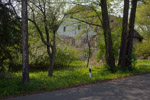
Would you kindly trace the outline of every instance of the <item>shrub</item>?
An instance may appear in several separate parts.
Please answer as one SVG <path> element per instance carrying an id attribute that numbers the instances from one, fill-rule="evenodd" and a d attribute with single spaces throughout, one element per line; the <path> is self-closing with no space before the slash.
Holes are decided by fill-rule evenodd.
<path id="1" fill-rule="evenodd" d="M 30 52 L 30 69 L 33 70 L 47 70 L 49 66 L 49 60 L 50 60 L 46 50 L 46 47 L 40 44 L 41 43 L 36 43 L 38 44 L 31 45 Z M 62 46 L 57 46 L 56 50 L 55 61 L 54 65 L 54 69 L 56 68 L 60 68 L 64 67 L 69 66 L 72 61 L 76 60 L 80 57 L 77 49 L 76 48 L 64 45 Z M 35 49 L 37 46 L 41 48 Z"/>
<path id="2" fill-rule="evenodd" d="M 80 54 L 79 56 L 78 51 L 77 49 L 72 47 L 67 46 L 63 48 L 57 48 L 55 62 L 55 69 L 56 67 L 59 68 L 66 67 L 70 65 L 72 62 L 72 61 L 76 60 L 80 58 Z"/>
<path id="3" fill-rule="evenodd" d="M 150 55 L 150 40 L 148 40 L 141 43 L 138 43 L 135 48 L 136 49 L 135 52 L 137 56 L 143 58 L 143 59 L 147 59 Z"/>
<path id="4" fill-rule="evenodd" d="M 120 48 L 121 38 L 121 34 L 120 34 L 122 27 L 121 29 L 121 25 L 117 26 L 119 27 L 113 27 L 113 29 L 111 33 L 112 37 L 113 47 L 113 52 L 116 62 L 118 61 L 118 55 L 119 57 L 118 53 L 119 54 L 118 52 Z M 100 59 L 105 60 L 105 44 L 104 39 L 105 41 L 103 34 L 101 34 L 101 39 L 98 44 L 98 48 L 99 48 L 97 56 L 97 60 L 99 61 Z M 116 21 L 119 21 L 116 23 L 120 23 L 120 19 Z"/>

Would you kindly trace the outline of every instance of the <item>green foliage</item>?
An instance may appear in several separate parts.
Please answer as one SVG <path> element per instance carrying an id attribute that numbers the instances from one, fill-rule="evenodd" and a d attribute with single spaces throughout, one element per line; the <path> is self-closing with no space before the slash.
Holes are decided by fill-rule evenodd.
<path id="1" fill-rule="evenodd" d="M 150 68 L 150 61 L 148 60 L 139 60 L 135 62 L 135 66 L 133 68 L 133 73 L 145 73 L 149 72 Z"/>
<path id="2" fill-rule="evenodd" d="M 145 39 L 150 38 L 150 9 L 149 11 L 150 7 L 150 0 L 144 0 L 144 3 L 140 3 L 138 6 L 136 16 L 136 20 L 137 28 L 138 32 L 144 36 L 144 38 L 147 38 Z"/>
<path id="3" fill-rule="evenodd" d="M 8 68 L 10 70 L 11 70 L 12 65 L 16 63 L 15 61 L 18 57 L 19 52 L 20 54 L 21 48 L 20 50 L 21 46 L 21 22 L 11 9 L 10 9 L 4 4 L 0 3 L 0 70 L 4 70 Z"/>
<path id="4" fill-rule="evenodd" d="M 84 5 L 77 5 L 72 8 L 72 9 L 67 12 L 69 14 L 70 18 L 73 18 L 74 20 L 74 18 L 78 20 L 78 19 L 81 20 L 83 21 L 80 21 L 84 23 L 85 22 L 95 24 L 101 26 L 101 21 L 99 20 L 99 16 L 101 19 L 101 12 L 96 10 L 97 8 L 97 6 L 91 4 L 91 5 L 88 6 Z M 98 26 L 91 25 L 90 25 L 95 31 L 95 28 Z"/>
<path id="5" fill-rule="evenodd" d="M 28 86 L 25 86 L 21 84 L 21 76 L 22 76 L 21 72 L 15 73 L 13 74 L 13 78 L 9 79 L 1 79 L 0 82 L 0 98 L 7 96 L 10 96 L 16 94 L 20 94 L 32 92 L 43 90 L 50 90 L 59 88 L 72 86 L 86 83 L 90 83 L 99 81 L 113 79 L 126 76 L 132 75 L 140 73 L 150 72 L 150 61 L 145 60 L 139 61 L 138 61 L 136 65 L 135 70 L 134 72 L 125 72 L 117 71 L 116 73 L 112 73 L 108 71 L 102 66 L 92 66 L 92 77 L 90 80 L 89 75 L 89 69 L 85 67 L 77 67 L 82 65 L 80 64 L 84 62 L 79 61 L 74 63 L 76 66 L 63 70 L 58 70 L 54 71 L 54 77 L 48 77 L 47 75 L 47 71 L 34 72 L 30 72 L 30 82 Z"/>
<path id="6" fill-rule="evenodd" d="M 118 52 L 120 48 L 121 34 L 121 24 L 120 26 L 121 22 L 121 18 L 116 18 L 117 17 L 111 16 L 114 17 L 113 19 L 114 21 L 111 25 L 112 30 L 111 33 L 113 45 L 113 51 L 115 58 L 116 62 L 118 59 Z M 98 62 L 100 59 L 105 59 L 105 46 L 104 37 L 102 33 L 99 34 L 101 34 L 101 38 L 98 44 L 98 49 L 99 47 L 98 51 L 97 58 Z M 117 24 L 117 28 L 116 26 Z"/>
<path id="7" fill-rule="evenodd" d="M 12 79 L 14 75 L 13 73 L 6 71 L 4 71 L 0 73 L 0 79 Z"/>
<path id="8" fill-rule="evenodd" d="M 30 53 L 30 69 L 35 70 L 47 70 L 49 66 L 49 61 L 50 59 L 48 55 L 47 54 L 47 50 L 44 44 L 40 41 L 39 41 L 40 39 L 39 34 L 36 33 L 36 31 L 30 30 L 29 31 L 33 33 L 29 35 L 29 39 L 30 49 L 29 47 Z M 56 50 L 55 62 L 54 69 L 57 68 L 61 68 L 66 67 L 70 65 L 72 61 L 79 59 L 80 56 L 77 49 L 73 47 L 68 46 L 63 43 L 60 42 L 62 41 L 57 40 L 58 44 Z M 31 26 L 32 28 L 32 25 Z"/>
<path id="9" fill-rule="evenodd" d="M 150 40 L 146 40 L 148 41 L 145 41 L 141 43 L 137 44 L 135 48 L 136 48 L 135 52 L 137 56 L 142 58 L 147 59 L 149 56 L 150 58 Z"/>
<path id="10" fill-rule="evenodd" d="M 80 58 L 80 55 L 78 54 L 78 50 L 75 48 L 67 46 L 68 47 L 61 48 L 57 48 L 55 62 L 55 67 L 60 68 L 69 66 L 72 62 L 73 61 L 74 61 Z"/>
<path id="11" fill-rule="evenodd" d="M 119 53 L 120 46 L 121 40 L 121 29 L 122 29 L 120 24 L 122 23 L 118 22 L 117 21 L 118 25 L 118 26 L 113 28 L 112 35 L 113 49 L 114 56 L 116 61 L 118 61 Z"/>
<path id="12" fill-rule="evenodd" d="M 29 37 L 29 41 L 30 49 L 29 47 L 30 54 L 29 52 L 30 58 L 29 56 L 30 65 L 30 69 L 35 70 L 47 70 L 49 66 L 50 60 L 50 59 L 47 53 L 47 49 L 45 45 L 41 42 L 41 38 L 34 26 L 30 22 L 29 25 L 29 34 L 30 32 Z M 72 61 L 79 59 L 80 56 L 78 50 L 76 48 L 68 46 L 58 38 L 60 37 L 56 35 L 57 36 L 56 41 L 56 55 L 54 64 L 54 69 L 59 68 L 63 68 L 69 66 Z M 40 27 L 42 31 L 44 31 L 42 27 L 42 23 Z M 51 37 L 51 34 L 50 35 Z"/>
<path id="13" fill-rule="evenodd" d="M 97 56 L 97 60 L 99 61 L 101 59 L 105 59 L 105 45 L 104 41 L 100 41 L 98 44 L 98 48 L 99 48 Z"/>

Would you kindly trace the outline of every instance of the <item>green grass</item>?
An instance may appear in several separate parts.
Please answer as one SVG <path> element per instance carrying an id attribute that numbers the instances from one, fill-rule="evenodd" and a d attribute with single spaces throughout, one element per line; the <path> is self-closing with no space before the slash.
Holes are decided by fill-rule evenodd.
<path id="1" fill-rule="evenodd" d="M 113 74 L 108 71 L 106 71 L 104 67 L 100 67 L 96 66 L 92 68 L 92 79 L 89 79 L 89 75 L 88 68 L 84 67 L 83 68 L 84 62 L 78 61 L 72 63 L 72 67 L 60 70 L 55 70 L 53 75 L 54 75 L 53 77 L 49 77 L 46 75 L 48 75 L 47 71 L 34 72 L 30 72 L 30 82 L 28 86 L 23 86 L 21 80 L 21 72 L 14 73 L 9 77 L 0 80 L 0 98 L 7 96 L 18 94 L 20 94 L 37 91 L 44 90 L 49 90 L 64 87 L 86 83 L 94 82 L 98 81 L 112 79 L 127 76 L 136 74 L 141 73 L 150 72 L 150 61 L 144 60 L 140 60 L 142 61 L 137 61 L 135 69 L 135 71 L 131 73 L 132 72 L 125 72 L 117 71 L 117 72 Z M 79 67 L 74 67 L 77 66 Z"/>

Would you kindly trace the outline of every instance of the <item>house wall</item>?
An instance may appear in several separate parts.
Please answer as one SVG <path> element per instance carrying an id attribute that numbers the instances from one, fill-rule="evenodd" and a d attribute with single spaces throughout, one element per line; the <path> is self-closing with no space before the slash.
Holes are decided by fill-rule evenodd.
<path id="1" fill-rule="evenodd" d="M 85 34 L 81 32 L 83 32 L 84 29 L 82 25 L 80 25 L 80 29 L 78 29 L 79 25 L 78 23 L 80 22 L 74 19 L 66 18 L 63 23 L 62 23 L 58 29 L 58 32 L 57 30 L 58 35 L 60 35 L 70 37 L 74 37 L 74 38 L 78 36 L 82 33 L 82 35 L 80 36 L 85 36 Z M 90 29 L 88 33 L 89 36 L 92 36 L 98 34 L 92 30 L 94 29 Z M 64 28 L 65 26 L 65 30 L 64 32 Z M 87 26 L 88 28 L 88 25 Z"/>
<path id="2" fill-rule="evenodd" d="M 71 46 L 76 46 L 76 48 L 88 48 L 88 44 L 87 37 L 82 37 L 78 39 L 73 37 L 65 36 L 61 36 L 63 35 L 59 36 L 59 38 L 67 44 Z M 89 40 L 92 40 L 90 42 L 91 48 L 97 48 L 97 38 L 94 36 L 89 36 L 89 38 L 88 36 Z"/>
<path id="3" fill-rule="evenodd" d="M 88 43 L 84 41 L 88 38 L 86 37 L 87 35 L 86 33 L 83 33 L 83 30 L 86 30 L 81 25 L 81 23 L 79 28 L 79 21 L 75 20 L 76 19 L 65 18 L 65 19 L 61 25 L 60 26 L 57 32 L 59 37 L 66 43 L 71 46 L 75 46 L 78 50 L 79 48 L 80 53 L 82 54 L 82 58 L 80 59 L 85 60 L 86 60 L 86 51 L 88 48 Z M 94 53 L 97 49 L 97 39 L 98 41 L 100 37 L 97 38 L 96 35 L 97 34 L 92 28 L 88 31 L 88 37 L 90 41 L 91 39 L 90 45 L 91 43 L 91 47 L 93 51 L 91 52 Z M 89 27 L 89 25 L 86 26 Z M 76 38 L 79 37 L 81 38 Z"/>

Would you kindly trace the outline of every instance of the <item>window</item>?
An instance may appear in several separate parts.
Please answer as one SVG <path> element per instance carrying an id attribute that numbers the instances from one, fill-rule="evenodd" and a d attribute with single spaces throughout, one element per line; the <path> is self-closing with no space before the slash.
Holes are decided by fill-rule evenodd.
<path id="1" fill-rule="evenodd" d="M 66 27 L 64 25 L 63 32 L 67 31 L 66 30 Z"/>

